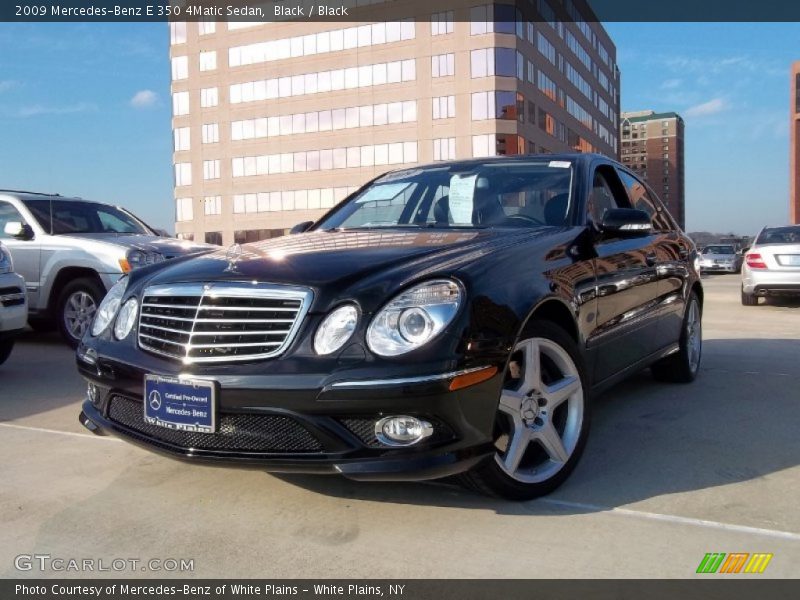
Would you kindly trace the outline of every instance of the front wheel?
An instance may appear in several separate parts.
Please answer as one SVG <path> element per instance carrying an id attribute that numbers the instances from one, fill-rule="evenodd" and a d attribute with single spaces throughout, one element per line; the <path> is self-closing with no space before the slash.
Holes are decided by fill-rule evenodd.
<path id="1" fill-rule="evenodd" d="M 683 322 L 678 351 L 664 358 L 652 365 L 651 370 L 655 379 L 666 382 L 687 383 L 694 381 L 698 373 L 702 354 L 702 312 L 697 294 L 693 291 L 689 296 Z"/>
<path id="2" fill-rule="evenodd" d="M 4 341 L 0 341 L 0 366 L 6 362 L 10 355 L 14 346 L 14 340 L 8 340 Z"/>
<path id="3" fill-rule="evenodd" d="M 563 329 L 546 322 L 536 322 L 513 350 L 496 414 L 494 433 L 496 452 L 493 458 L 462 476 L 463 484 L 479 492 L 512 500 L 527 500 L 550 493 L 566 480 L 581 456 L 589 431 L 589 408 L 588 387 L 582 360 L 575 342 Z"/>
<path id="4" fill-rule="evenodd" d="M 71 347 L 76 348 L 83 336 L 89 328 L 99 304 L 104 296 L 105 291 L 99 282 L 88 278 L 80 278 L 72 281 L 65 286 L 60 295 L 57 307 L 57 314 L 59 330 L 63 338 Z"/>

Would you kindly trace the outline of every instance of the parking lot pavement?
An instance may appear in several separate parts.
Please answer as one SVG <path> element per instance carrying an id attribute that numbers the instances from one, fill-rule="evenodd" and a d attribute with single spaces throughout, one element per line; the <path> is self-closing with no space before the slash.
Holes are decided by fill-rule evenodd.
<path id="1" fill-rule="evenodd" d="M 644 372 L 596 400 L 592 432 L 584 458 L 569 481 L 550 497 L 520 504 L 483 498 L 445 484 L 361 484 L 334 477 L 274 476 L 259 472 L 189 465 L 162 458 L 119 441 L 87 435 L 76 421 L 83 387 L 75 372 L 72 354 L 52 336 L 29 333 L 0 372 L 0 509 L 4 524 L 0 547 L 0 576 L 41 576 L 37 571 L 18 573 L 12 564 L 15 555 L 41 553 L 66 558 L 194 558 L 194 576 L 317 577 L 690 577 L 706 552 L 766 552 L 775 554 L 763 576 L 796 576 L 800 557 L 800 436 L 796 435 L 800 414 L 800 303 L 783 303 L 743 308 L 739 302 L 739 277 L 705 277 L 704 347 L 702 373 L 692 386 L 657 384 Z M 165 573 L 123 572 L 127 576 L 159 576 Z"/>

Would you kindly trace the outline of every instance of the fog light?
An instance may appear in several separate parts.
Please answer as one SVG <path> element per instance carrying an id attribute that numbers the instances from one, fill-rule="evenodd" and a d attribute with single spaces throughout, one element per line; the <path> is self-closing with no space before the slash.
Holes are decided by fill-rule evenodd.
<path id="1" fill-rule="evenodd" d="M 380 419 L 375 426 L 375 434 L 377 438 L 382 444 L 390 446 L 407 446 L 412 445 L 433 434 L 433 426 L 429 422 L 410 416 L 391 416 Z"/>

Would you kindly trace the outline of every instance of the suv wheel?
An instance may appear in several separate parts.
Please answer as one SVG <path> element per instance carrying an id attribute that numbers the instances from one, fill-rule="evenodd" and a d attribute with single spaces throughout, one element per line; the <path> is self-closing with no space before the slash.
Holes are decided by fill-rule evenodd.
<path id="1" fill-rule="evenodd" d="M 62 336 L 69 345 L 76 348 L 84 334 L 88 331 L 96 311 L 105 293 L 104 289 L 98 281 L 88 278 L 80 278 L 72 281 L 65 286 L 60 294 L 57 306 L 57 323 Z"/>
<path id="2" fill-rule="evenodd" d="M 755 306 L 759 304 L 758 297 L 754 294 L 750 294 L 745 292 L 742 286 L 741 293 L 741 304 L 745 306 Z"/>
<path id="3" fill-rule="evenodd" d="M 587 381 L 581 358 L 575 343 L 565 331 L 550 323 L 538 322 L 531 327 L 527 338 L 520 341 L 512 354 L 495 421 L 495 444 L 497 451 L 493 458 L 460 477 L 467 487 L 480 492 L 513 500 L 527 500 L 549 493 L 565 481 L 577 463 L 585 445 L 589 429 L 589 402 Z"/>
<path id="4" fill-rule="evenodd" d="M 667 356 L 651 366 L 651 371 L 655 379 L 660 381 L 680 383 L 691 383 L 696 377 L 699 369 L 702 353 L 702 315 L 698 295 L 691 291 L 687 304 L 682 327 L 678 352 Z"/>

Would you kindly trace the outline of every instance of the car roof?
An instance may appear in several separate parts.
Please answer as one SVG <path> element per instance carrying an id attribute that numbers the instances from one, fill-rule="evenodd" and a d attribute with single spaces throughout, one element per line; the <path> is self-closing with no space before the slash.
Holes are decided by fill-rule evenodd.
<path id="1" fill-rule="evenodd" d="M 575 153 L 541 154 L 528 154 L 510 155 L 442 161 L 438 161 L 419 165 L 415 167 L 404 167 L 391 172 L 399 172 L 430 167 L 435 168 L 448 167 L 463 168 L 467 169 L 477 165 L 489 163 L 505 163 L 512 164 L 529 160 L 533 158 L 554 161 L 570 161 L 579 164 L 589 164 L 596 161 L 600 161 L 610 163 L 625 168 L 614 159 L 604 155 L 593 153 Z"/>
<path id="2" fill-rule="evenodd" d="M 0 196 L 6 196 L 21 200 L 21 201 L 32 200 L 52 200 L 69 201 L 92 202 L 96 201 L 88 200 L 78 197 L 66 197 L 56 193 L 42 193 L 22 190 L 0 189 Z"/>

